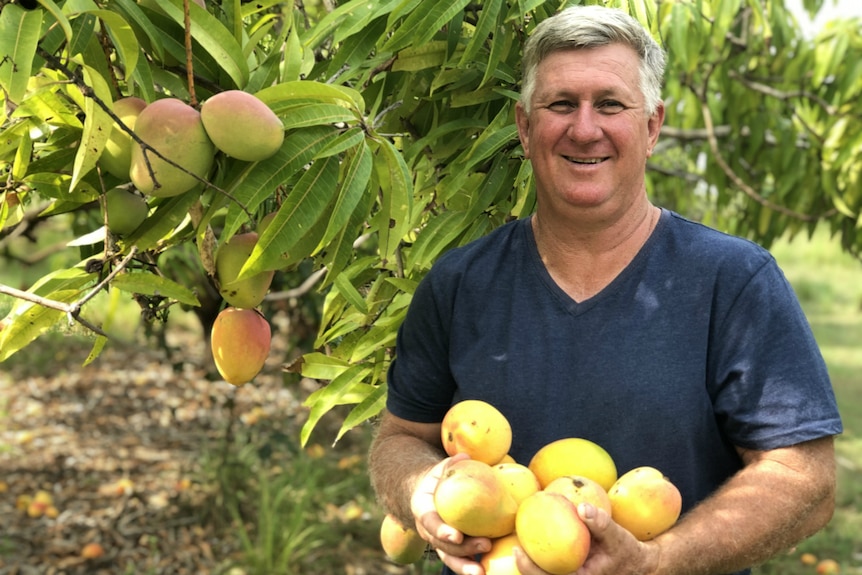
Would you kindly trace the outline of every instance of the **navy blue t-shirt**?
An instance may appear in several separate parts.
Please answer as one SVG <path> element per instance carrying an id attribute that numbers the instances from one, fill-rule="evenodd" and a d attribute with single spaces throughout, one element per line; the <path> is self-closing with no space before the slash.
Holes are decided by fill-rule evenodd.
<path id="1" fill-rule="evenodd" d="M 681 489 L 684 512 L 711 493 L 742 465 L 734 446 L 766 451 L 843 431 L 827 369 L 794 292 L 772 256 L 757 244 L 716 231 L 664 209 L 656 229 L 632 262 L 600 294 L 576 303 L 555 283 L 541 261 L 528 219 L 510 222 L 477 241 L 445 253 L 419 285 L 398 335 L 395 358 L 389 370 L 387 407 L 394 415 L 416 422 L 440 422 L 450 405 L 462 399 L 482 399 L 495 405 L 510 421 L 513 432 L 512 457 L 525 465 L 541 446 L 564 437 L 584 437 L 604 447 L 615 461 L 619 474 L 638 466 L 655 466 Z"/>

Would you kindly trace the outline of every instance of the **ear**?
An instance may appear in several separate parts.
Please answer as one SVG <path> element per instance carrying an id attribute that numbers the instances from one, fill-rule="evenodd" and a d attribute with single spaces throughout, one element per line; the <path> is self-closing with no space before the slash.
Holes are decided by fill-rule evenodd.
<path id="1" fill-rule="evenodd" d="M 520 140 L 524 151 L 525 157 L 529 159 L 530 157 L 529 144 L 529 116 L 521 102 L 517 102 L 515 111 L 516 113 L 516 123 Z"/>
<path id="2" fill-rule="evenodd" d="M 648 146 L 647 157 L 650 157 L 659 137 L 665 116 L 665 109 L 663 103 L 659 103 L 655 112 L 648 120 Z"/>

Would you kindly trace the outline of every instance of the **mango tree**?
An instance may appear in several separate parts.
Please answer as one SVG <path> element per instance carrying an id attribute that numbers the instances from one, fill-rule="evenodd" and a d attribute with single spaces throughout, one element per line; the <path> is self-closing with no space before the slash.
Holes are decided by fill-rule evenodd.
<path id="1" fill-rule="evenodd" d="M 250 254 L 233 273 L 239 279 L 305 270 L 321 299 L 321 319 L 315 343 L 290 369 L 327 384 L 307 399 L 310 412 L 300 440 L 305 442 L 320 417 L 339 404 L 352 406 L 338 435 L 378 414 L 385 402 L 387 371 L 397 330 L 417 284 L 440 254 L 532 211 L 535 200 L 530 165 L 524 162 L 513 119 L 518 96 L 521 48 L 536 23 L 570 3 L 559 0 L 369 0 L 281 2 L 270 0 L 68 0 L 4 1 L 0 18 L 0 174 L 0 248 L 15 238 L 65 231 L 70 262 L 21 289 L 1 285 L 8 309 L 0 333 L 0 362 L 20 351 L 47 330 L 73 323 L 93 334 L 92 361 L 110 338 L 90 313 L 94 296 L 105 291 L 146 301 L 155 319 L 172 304 L 200 305 L 201 291 L 219 287 L 214 254 L 235 235 L 260 231 Z M 862 90 L 862 37 L 859 19 L 836 20 L 808 38 L 781 0 L 605 0 L 599 3 L 628 11 L 649 28 L 670 54 L 665 90 L 668 121 L 648 168 L 648 190 L 658 203 L 767 245 L 776 237 L 827 227 L 854 254 L 862 253 L 862 181 L 862 122 L 858 103 Z M 149 104 L 171 97 L 197 110 L 216 95 L 232 89 L 252 94 L 279 118 L 284 137 L 270 157 L 252 161 L 215 149 L 205 172 L 196 174 L 140 137 L 118 112 L 117 101 L 132 97 Z M 113 129 L 126 134 L 140 150 L 194 177 L 193 189 L 167 197 L 142 194 L 125 174 L 110 170 L 105 153 Z M 146 201 L 144 216 L 130 223 L 109 210 L 116 187 Z M 204 271 L 205 284 L 192 285 L 161 268 L 177 252 Z M 217 120 L 229 141 L 250 131 L 239 114 Z M 808 12 L 815 15 L 823 0 L 804 0 Z"/>

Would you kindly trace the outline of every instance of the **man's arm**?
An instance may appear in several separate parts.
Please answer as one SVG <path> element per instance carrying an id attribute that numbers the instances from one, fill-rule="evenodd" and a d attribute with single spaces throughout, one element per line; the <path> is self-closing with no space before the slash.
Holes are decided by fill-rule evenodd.
<path id="1" fill-rule="evenodd" d="M 836 481 L 833 438 L 827 437 L 789 447 L 767 451 L 739 450 L 745 466 L 716 492 L 682 517 L 674 527 L 651 541 L 638 544 L 602 511 L 590 509 L 587 516 L 582 515 L 593 535 L 593 549 L 590 557 L 578 575 L 594 575 L 610 573 L 631 573 L 661 575 L 688 575 L 732 573 L 760 563 L 792 547 L 827 524 L 834 510 Z M 540 573 L 532 566 L 522 569 L 525 574 Z"/>
<path id="2" fill-rule="evenodd" d="M 457 573 L 465 574 L 482 573 L 481 568 L 474 558 L 479 553 L 487 552 L 492 544 L 487 537 L 468 537 L 443 522 L 434 507 L 433 494 L 437 484 L 450 462 L 466 458 L 464 454 L 448 458 L 442 447 L 440 424 L 422 424 L 408 421 L 385 412 L 381 420 L 369 453 L 369 472 L 378 500 L 387 511 L 394 514 L 405 525 L 415 527 L 420 536 L 431 544 L 445 564 Z"/>
<path id="3" fill-rule="evenodd" d="M 368 464 L 371 481 L 378 499 L 383 507 L 398 518 L 407 526 L 412 526 L 415 520 L 411 508 L 411 498 L 420 479 L 446 456 L 442 447 L 441 432 L 441 423 L 425 424 L 412 422 L 399 418 L 385 410 L 370 448 Z"/>
<path id="4" fill-rule="evenodd" d="M 660 555 L 657 573 L 722 573 L 731 572 L 761 563 L 780 552 L 786 551 L 827 524 L 833 514 L 835 502 L 836 476 L 833 437 L 826 437 L 789 447 L 766 451 L 738 449 L 745 466 L 719 490 L 681 519 L 678 526 L 657 539 Z"/>

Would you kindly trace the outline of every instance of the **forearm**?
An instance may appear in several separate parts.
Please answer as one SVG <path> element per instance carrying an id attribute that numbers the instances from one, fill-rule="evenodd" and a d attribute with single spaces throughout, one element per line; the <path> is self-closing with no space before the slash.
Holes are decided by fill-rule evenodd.
<path id="1" fill-rule="evenodd" d="M 420 437 L 403 432 L 384 420 L 373 442 L 369 453 L 368 466 L 372 485 L 378 500 L 386 511 L 393 514 L 405 525 L 411 526 L 414 522 L 411 506 L 411 498 L 418 480 L 430 469 L 445 457 L 443 451 Z"/>
<path id="2" fill-rule="evenodd" d="M 779 553 L 789 549 L 800 541 L 816 532 L 830 520 L 834 508 L 835 462 L 828 457 L 803 458 L 783 461 L 764 458 L 748 465 L 711 497 L 700 504 L 680 520 L 676 526 L 655 540 L 659 553 L 659 565 L 655 575 L 731 573 L 760 563 Z"/>

